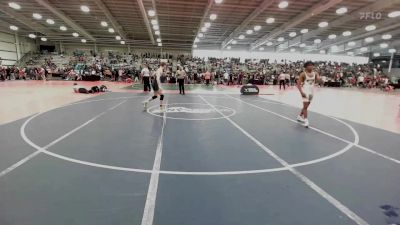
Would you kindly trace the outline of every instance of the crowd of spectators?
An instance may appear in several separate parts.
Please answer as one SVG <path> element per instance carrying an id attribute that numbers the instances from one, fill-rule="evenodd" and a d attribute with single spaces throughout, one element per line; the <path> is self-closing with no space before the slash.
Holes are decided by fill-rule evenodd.
<path id="1" fill-rule="evenodd" d="M 294 85 L 303 69 L 303 61 L 285 61 L 253 60 L 248 59 L 243 61 L 238 58 L 210 58 L 206 59 L 186 56 L 185 55 L 175 56 L 166 53 L 162 54 L 153 53 L 133 54 L 120 54 L 111 52 L 98 55 L 92 52 L 87 55 L 83 52 L 76 51 L 68 59 L 64 65 L 58 66 L 53 62 L 52 56 L 45 57 L 42 65 L 32 65 L 37 59 L 29 61 L 25 67 L 1 67 L 0 72 L 0 80 L 13 79 L 31 79 L 36 80 L 41 79 L 45 80 L 52 77 L 59 77 L 66 80 L 96 80 L 129 81 L 140 82 L 142 66 L 147 65 L 152 74 L 162 61 L 168 64 L 166 72 L 160 81 L 170 83 L 176 83 L 176 72 L 179 67 L 183 68 L 187 75 L 184 83 L 195 84 L 206 83 L 205 75 L 211 75 L 211 84 L 238 85 L 249 83 L 260 85 L 277 85 L 284 75 L 285 85 Z M 398 78 L 386 76 L 379 64 L 370 63 L 361 65 L 330 62 L 315 62 L 315 69 L 321 76 L 325 86 L 344 87 L 379 88 L 386 90 L 391 87 L 400 87 Z M 62 58 L 66 58 L 62 53 Z"/>

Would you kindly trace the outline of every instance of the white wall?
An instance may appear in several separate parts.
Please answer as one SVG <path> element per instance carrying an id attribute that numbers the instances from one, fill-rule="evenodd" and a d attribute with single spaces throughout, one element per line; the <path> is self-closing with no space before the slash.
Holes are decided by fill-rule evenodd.
<path id="1" fill-rule="evenodd" d="M 19 51 L 17 53 L 16 38 L 14 34 L 0 32 L 0 56 L 2 59 L 2 65 L 14 65 L 18 59 L 19 59 L 28 52 L 36 50 L 36 46 L 35 41 L 27 37 L 24 37 L 18 36 L 19 41 L 18 44 L 18 49 Z"/>
<path id="2" fill-rule="evenodd" d="M 204 57 L 229 58 L 234 57 L 232 58 L 251 59 L 270 59 L 270 61 L 276 60 L 279 62 L 282 60 L 297 61 L 301 60 L 322 61 L 328 61 L 350 63 L 354 63 L 363 64 L 368 63 L 369 60 L 368 57 L 364 57 L 341 55 L 317 54 L 313 54 L 291 53 L 269 52 L 261 52 L 239 51 L 231 51 L 209 50 L 193 50 L 193 56 L 202 58 Z"/>

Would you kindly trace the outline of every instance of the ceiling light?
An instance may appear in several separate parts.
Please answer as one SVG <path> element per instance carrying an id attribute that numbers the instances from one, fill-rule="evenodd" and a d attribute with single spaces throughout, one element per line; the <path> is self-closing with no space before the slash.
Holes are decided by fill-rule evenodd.
<path id="1" fill-rule="evenodd" d="M 380 53 L 374 53 L 373 56 L 375 57 L 379 57 L 380 55 Z"/>
<path id="2" fill-rule="evenodd" d="M 202 27 L 201 30 L 202 32 L 206 32 L 207 30 L 207 28 L 206 27 Z"/>
<path id="3" fill-rule="evenodd" d="M 38 13 L 34 13 L 32 14 L 33 18 L 38 20 L 42 19 L 42 15 Z"/>
<path id="4" fill-rule="evenodd" d="M 388 40 L 392 38 L 392 35 L 390 34 L 384 34 L 383 36 L 382 34 L 382 39 L 387 40 Z"/>
<path id="5" fill-rule="evenodd" d="M 376 26 L 374 25 L 369 25 L 365 27 L 365 30 L 368 31 L 372 31 L 376 29 Z"/>
<path id="6" fill-rule="evenodd" d="M 322 42 L 321 39 L 315 39 L 314 42 L 316 44 L 318 44 Z"/>
<path id="7" fill-rule="evenodd" d="M 333 45 L 331 48 L 331 51 L 337 51 L 338 50 L 338 46 L 337 45 Z"/>
<path id="8" fill-rule="evenodd" d="M 275 22 L 275 18 L 271 17 L 269 18 L 267 18 L 266 21 L 267 24 L 271 24 Z"/>
<path id="9" fill-rule="evenodd" d="M 269 42 L 265 45 L 270 46 L 274 45 L 273 44 L 272 42 Z"/>
<path id="10" fill-rule="evenodd" d="M 348 9 L 345 7 L 340 7 L 342 8 L 338 8 L 336 11 L 336 13 L 340 15 L 344 14 L 348 12 Z"/>
<path id="11" fill-rule="evenodd" d="M 332 34 L 328 36 L 328 39 L 335 39 L 337 36 L 334 34 Z"/>
<path id="12" fill-rule="evenodd" d="M 346 31 L 341 34 L 344 36 L 349 36 L 353 33 L 350 31 Z"/>
<path id="13" fill-rule="evenodd" d="M 390 12 L 388 15 L 389 18 L 394 18 L 400 16 L 400 11 L 392 11 L 394 12 Z"/>
<path id="14" fill-rule="evenodd" d="M 211 27 L 211 23 L 209 22 L 207 22 L 203 25 L 207 28 Z"/>
<path id="15" fill-rule="evenodd" d="M 285 39 L 283 37 L 279 37 L 277 40 L 280 42 L 283 42 Z"/>
<path id="16" fill-rule="evenodd" d="M 386 43 L 381 43 L 380 46 L 380 48 L 387 48 L 388 46 L 388 44 Z"/>
<path id="17" fill-rule="evenodd" d="M 231 43 L 235 45 L 236 43 L 237 45 L 237 41 L 235 40 L 234 39 Z"/>
<path id="18" fill-rule="evenodd" d="M 217 14 L 211 14 L 210 16 L 210 20 L 212 20 L 212 21 L 217 19 Z"/>
<path id="19" fill-rule="evenodd" d="M 9 2 L 11 3 L 8 3 L 9 7 L 10 7 L 17 10 L 21 9 L 21 6 L 17 3 L 13 2 Z"/>
<path id="20" fill-rule="evenodd" d="M 278 7 L 282 9 L 283 8 L 287 8 L 289 4 L 287 1 L 281 1 L 278 6 Z"/>
<path id="21" fill-rule="evenodd" d="M 108 25 L 109 24 L 105 21 L 101 21 L 101 23 L 100 23 L 102 27 L 107 27 Z"/>
<path id="22" fill-rule="evenodd" d="M 307 29 L 303 29 L 299 32 L 303 34 L 310 32 L 309 31 L 308 29 Z"/>
<path id="23" fill-rule="evenodd" d="M 117 40 L 121 40 L 121 37 L 120 36 L 116 36 L 115 39 Z"/>
<path id="24" fill-rule="evenodd" d="M 347 55 L 353 55 L 355 53 L 353 52 L 347 52 Z"/>
<path id="25" fill-rule="evenodd" d="M 204 37 L 204 34 L 203 33 L 199 33 L 198 36 L 200 38 Z"/>
<path id="26" fill-rule="evenodd" d="M 319 54 L 320 53 L 321 54 L 325 54 L 327 52 L 324 50 L 320 50 Z"/>
<path id="27" fill-rule="evenodd" d="M 389 49 L 388 52 L 391 53 L 395 53 L 396 51 L 396 49 Z"/>
<path id="28" fill-rule="evenodd" d="M 55 24 L 55 21 L 52 19 L 47 19 L 46 22 L 51 25 Z"/>
<path id="29" fill-rule="evenodd" d="M 328 26 L 328 22 L 324 21 L 322 22 L 321 22 L 317 25 L 322 28 L 324 27 L 327 27 Z"/>
<path id="30" fill-rule="evenodd" d="M 159 22 L 155 19 L 152 19 L 151 22 L 152 25 L 157 25 L 158 23 Z"/>
<path id="31" fill-rule="evenodd" d="M 302 48 L 306 47 L 306 44 L 305 43 L 302 43 L 298 46 Z"/>
<path id="32" fill-rule="evenodd" d="M 158 46 L 161 47 L 162 45 L 162 43 L 158 43 Z"/>
<path id="33" fill-rule="evenodd" d="M 109 28 L 108 31 L 110 33 L 114 33 L 116 31 L 112 28 Z"/>
<path id="34" fill-rule="evenodd" d="M 34 34 L 29 34 L 28 37 L 34 39 L 36 38 L 36 35 Z"/>
<path id="35" fill-rule="evenodd" d="M 197 48 L 198 47 L 195 43 L 193 46 L 193 48 Z"/>
<path id="36" fill-rule="evenodd" d="M 12 30 L 17 31 L 18 29 L 18 27 L 17 26 L 11 25 L 9 28 Z"/>
<path id="37" fill-rule="evenodd" d="M 123 45 L 125 45 L 126 42 L 123 40 L 122 40 L 119 42 Z"/>
<path id="38" fill-rule="evenodd" d="M 82 44 L 83 43 L 86 43 L 87 42 L 86 39 L 81 39 Z"/>
<path id="39" fill-rule="evenodd" d="M 155 12 L 154 10 L 150 10 L 149 9 L 148 14 L 150 17 L 154 17 L 156 13 Z"/>
<path id="40" fill-rule="evenodd" d="M 292 32 L 290 33 L 289 34 L 290 37 L 294 37 L 298 34 L 296 32 Z"/>
<path id="41" fill-rule="evenodd" d="M 374 40 L 374 38 L 372 37 L 368 37 L 363 40 L 368 43 L 375 41 Z"/>
<path id="42" fill-rule="evenodd" d="M 215 0 L 216 5 L 217 4 L 220 4 L 224 1 L 222 0 Z"/>
<path id="43" fill-rule="evenodd" d="M 362 52 L 364 52 L 368 51 L 368 48 L 367 47 L 364 47 L 360 48 L 361 53 Z"/>
<path id="44" fill-rule="evenodd" d="M 196 43 L 200 41 L 200 39 L 196 37 L 194 41 Z"/>
<path id="45" fill-rule="evenodd" d="M 227 46 L 227 49 L 230 50 L 231 48 L 231 46 Z"/>
<path id="46" fill-rule="evenodd" d="M 60 30 L 65 31 L 67 30 L 67 27 L 65 26 L 60 26 Z"/>
<path id="47" fill-rule="evenodd" d="M 254 31 L 258 31 L 261 30 L 262 27 L 260 25 L 256 25 L 255 27 L 254 25 Z"/>
<path id="48" fill-rule="evenodd" d="M 157 38 L 156 41 L 160 43 L 161 42 L 161 38 Z"/>
<path id="49" fill-rule="evenodd" d="M 247 29 L 246 34 L 250 35 L 253 34 L 253 30 L 248 30 Z"/>
<path id="50" fill-rule="evenodd" d="M 265 49 L 262 47 L 260 47 L 259 50 L 262 51 Z"/>
<path id="51" fill-rule="evenodd" d="M 160 35 L 160 31 L 155 31 L 155 35 L 159 36 Z"/>
<path id="52" fill-rule="evenodd" d="M 84 5 L 83 5 L 80 7 L 81 11 L 82 11 L 86 13 L 88 13 L 90 10 L 88 6 Z"/>
<path id="53" fill-rule="evenodd" d="M 295 52 L 297 50 L 295 48 L 291 48 L 290 51 L 291 52 Z"/>
<path id="54" fill-rule="evenodd" d="M 153 25 L 153 29 L 155 30 L 159 30 L 159 25 Z"/>
<path id="55" fill-rule="evenodd" d="M 79 34 L 75 32 L 71 34 L 75 37 L 78 37 L 79 35 Z"/>
<path id="56" fill-rule="evenodd" d="M 242 39 L 246 38 L 245 37 L 244 35 L 241 35 L 237 38 Z"/>
<path id="57" fill-rule="evenodd" d="M 47 40 L 47 38 L 43 37 L 42 36 L 41 41 L 46 42 Z"/>
<path id="58" fill-rule="evenodd" d="M 348 42 L 348 46 L 355 46 L 356 44 L 356 42 L 352 41 L 350 42 Z"/>

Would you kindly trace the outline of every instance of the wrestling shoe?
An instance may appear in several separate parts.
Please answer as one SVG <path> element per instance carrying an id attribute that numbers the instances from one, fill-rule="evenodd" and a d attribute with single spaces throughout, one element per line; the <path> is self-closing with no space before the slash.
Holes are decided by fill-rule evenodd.
<path id="1" fill-rule="evenodd" d="M 297 120 L 298 121 L 302 123 L 306 122 L 305 121 L 305 120 L 302 116 L 298 115 Z"/>
<path id="2" fill-rule="evenodd" d="M 304 126 L 307 128 L 309 128 L 309 123 L 308 119 L 305 119 L 304 122 Z"/>
<path id="3" fill-rule="evenodd" d="M 144 110 L 146 110 L 148 109 L 148 101 L 145 101 L 143 102 Z"/>

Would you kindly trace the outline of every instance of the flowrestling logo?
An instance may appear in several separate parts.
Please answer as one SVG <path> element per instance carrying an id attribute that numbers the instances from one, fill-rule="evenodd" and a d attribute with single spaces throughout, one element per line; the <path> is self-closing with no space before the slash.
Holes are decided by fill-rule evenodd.
<path id="1" fill-rule="evenodd" d="M 218 112 L 216 109 L 210 108 L 197 108 L 179 107 L 167 107 L 167 109 L 163 111 L 159 110 L 161 109 L 157 109 L 150 111 L 153 113 L 164 113 L 162 112 L 171 113 L 179 113 L 198 114 L 206 114 L 222 112 L 232 112 L 232 110 L 224 108 L 218 109 Z"/>
<path id="2" fill-rule="evenodd" d="M 157 104 L 147 109 L 147 112 L 152 115 L 158 117 L 165 117 L 170 119 L 183 120 L 210 120 L 223 119 L 234 115 L 237 113 L 234 109 L 224 106 L 215 105 L 211 106 L 207 104 L 197 103 L 171 103 L 166 105 L 164 110 L 161 110 Z"/>

